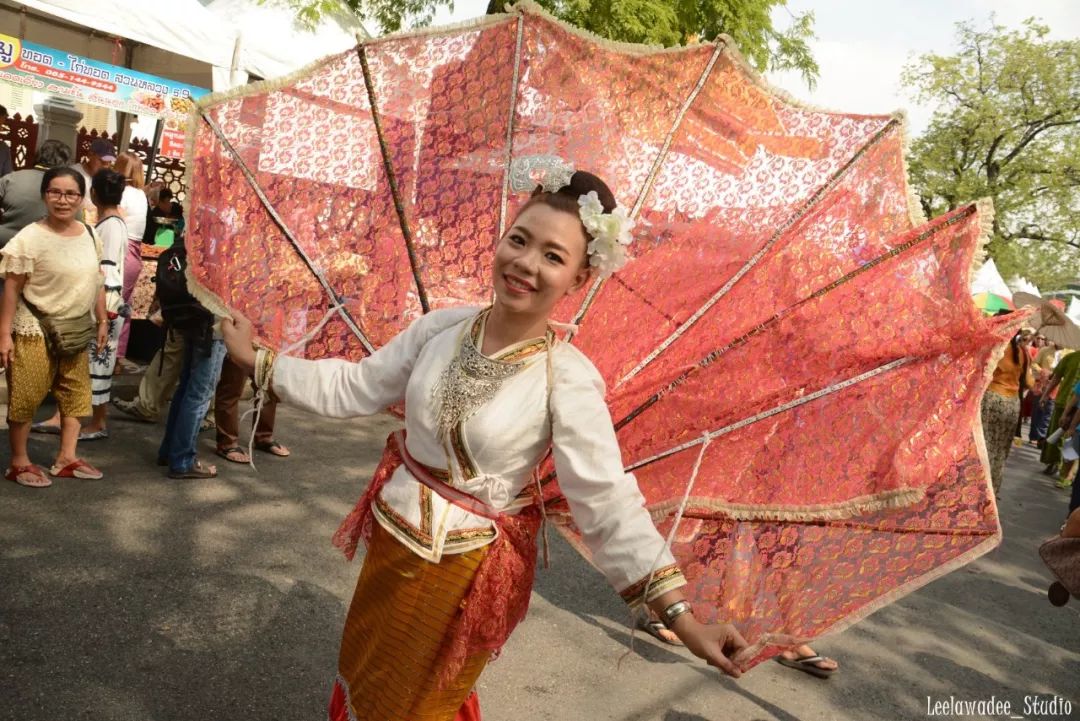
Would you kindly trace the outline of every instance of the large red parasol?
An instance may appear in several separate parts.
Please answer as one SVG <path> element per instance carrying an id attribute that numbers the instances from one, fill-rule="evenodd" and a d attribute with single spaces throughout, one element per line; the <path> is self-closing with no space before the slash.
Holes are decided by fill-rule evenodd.
<path id="1" fill-rule="evenodd" d="M 604 177 L 638 220 L 632 261 L 622 272 L 562 305 L 558 318 L 582 323 L 574 340 L 602 371 L 627 467 L 634 471 L 660 529 L 666 533 L 693 479 L 674 547 L 700 611 L 738 623 L 760 661 L 783 644 L 839 629 L 994 547 L 1001 538 L 977 420 L 992 351 L 1012 333 L 1003 321 L 982 319 L 969 299 L 969 271 L 988 218 L 971 205 L 925 223 L 906 186 L 903 123 L 898 117 L 832 113 L 804 106 L 765 86 L 727 41 L 668 50 L 608 43 L 575 31 L 525 4 L 470 25 L 372 40 L 279 81 L 263 83 L 203 102 L 189 153 L 189 249 L 193 274 L 218 299 L 252 317 L 265 341 L 282 348 L 313 334 L 297 353 L 362 358 L 431 307 L 487 303 L 492 248 L 524 194 L 511 190 L 511 160 L 551 153 Z M 554 481 L 547 486 L 550 509 L 574 541 L 576 534 Z"/>

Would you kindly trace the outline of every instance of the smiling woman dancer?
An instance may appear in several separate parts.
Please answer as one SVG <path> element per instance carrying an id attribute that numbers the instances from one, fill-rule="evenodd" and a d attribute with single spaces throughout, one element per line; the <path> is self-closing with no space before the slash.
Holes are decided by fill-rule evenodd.
<path id="1" fill-rule="evenodd" d="M 635 607 L 643 603 L 660 615 L 692 652 L 733 677 L 740 674 L 730 657 L 746 643 L 731 624 L 706 625 L 697 621 L 679 589 L 686 583 L 645 509 L 634 478 L 625 473 L 598 371 L 577 348 L 556 338 L 549 316 L 557 302 L 586 285 L 595 272 L 611 273 L 624 263 L 631 223 L 606 185 L 593 174 L 567 172 L 535 190 L 497 246 L 493 267 L 494 304 L 488 309 L 462 308 L 432 311 L 359 364 L 338 360 L 306 361 L 252 349 L 252 325 L 240 315 L 222 327 L 233 360 L 255 370 L 257 383 L 290 405 L 330 417 L 366 416 L 405 400 L 406 431 L 392 437 L 368 491 L 334 538 L 349 553 L 363 534 L 368 550 L 345 625 L 329 718 L 434 721 L 480 718 L 473 686 L 485 665 L 525 614 L 530 595 L 540 517 L 533 471 L 551 445 L 560 484 L 596 564 L 625 601 Z"/>

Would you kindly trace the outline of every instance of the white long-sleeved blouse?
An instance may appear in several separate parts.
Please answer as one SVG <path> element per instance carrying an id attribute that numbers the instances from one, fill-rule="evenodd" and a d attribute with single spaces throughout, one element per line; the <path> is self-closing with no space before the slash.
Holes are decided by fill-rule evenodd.
<path id="1" fill-rule="evenodd" d="M 408 453 L 422 465 L 448 472 L 448 482 L 500 511 L 514 513 L 529 504 L 532 473 L 551 443 L 559 483 L 595 564 L 627 602 L 635 606 L 686 583 L 646 510 L 634 477 L 623 470 L 620 451 L 604 397 L 604 383 L 592 363 L 573 345 L 557 342 L 549 349 L 542 339 L 517 344 L 489 357 L 497 362 L 524 362 L 520 370 L 504 382 L 492 397 L 456 427 L 444 444 L 436 437 L 440 404 L 436 384 L 462 344 L 482 336 L 483 316 L 474 307 L 435 311 L 423 317 L 359 364 L 337 359 L 315 361 L 278 357 L 272 375 L 272 390 L 283 402 L 320 415 L 343 418 L 373 414 L 404 400 Z M 385 529 L 422 558 L 437 563 L 444 553 L 461 553 L 491 543 L 499 532 L 491 520 L 468 512 L 437 495 L 401 466 L 395 471 L 372 506 L 376 519 Z M 547 352 L 552 353 L 552 385 L 548 399 Z M 655 564 L 656 570 L 647 594 L 644 587 Z"/>

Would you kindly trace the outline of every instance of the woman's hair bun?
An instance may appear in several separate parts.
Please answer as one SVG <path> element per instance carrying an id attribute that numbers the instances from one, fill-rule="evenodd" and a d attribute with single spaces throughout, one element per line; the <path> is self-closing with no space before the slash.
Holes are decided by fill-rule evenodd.
<path id="1" fill-rule="evenodd" d="M 611 213 L 617 205 L 614 195 L 606 183 L 597 176 L 586 171 L 575 171 L 572 176 L 569 185 L 565 186 L 551 195 L 560 195 L 570 198 L 576 203 L 579 197 L 595 190 L 605 213 Z M 547 192 L 539 185 L 531 192 L 531 197 L 537 197 Z"/>
<path id="2" fill-rule="evenodd" d="M 572 176 L 570 184 L 558 192 L 571 194 L 575 199 L 590 192 L 595 191 L 606 213 L 612 212 L 617 205 L 614 195 L 606 183 L 597 176 L 586 171 L 576 171 Z"/>

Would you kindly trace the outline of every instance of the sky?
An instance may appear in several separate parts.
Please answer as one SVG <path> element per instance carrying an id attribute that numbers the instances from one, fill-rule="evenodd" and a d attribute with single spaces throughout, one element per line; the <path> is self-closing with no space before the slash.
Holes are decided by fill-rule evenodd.
<path id="1" fill-rule="evenodd" d="M 955 50 L 954 24 L 969 19 L 986 26 L 992 13 L 999 24 L 1014 28 L 1027 17 L 1040 17 L 1051 29 L 1052 37 L 1063 39 L 1080 38 L 1080 0 L 788 0 L 788 9 L 778 8 L 773 17 L 778 26 L 786 25 L 790 13 L 814 12 L 816 39 L 810 45 L 821 70 L 816 87 L 812 92 L 797 73 L 769 74 L 768 81 L 799 98 L 828 109 L 864 113 L 888 113 L 902 108 L 908 113 L 911 131 L 916 135 L 925 128 L 933 109 L 918 105 L 900 85 L 899 78 L 904 65 L 924 53 L 949 54 Z M 436 16 L 436 24 L 459 21 L 482 15 L 488 0 L 456 0 L 453 13 L 443 10 Z"/>

